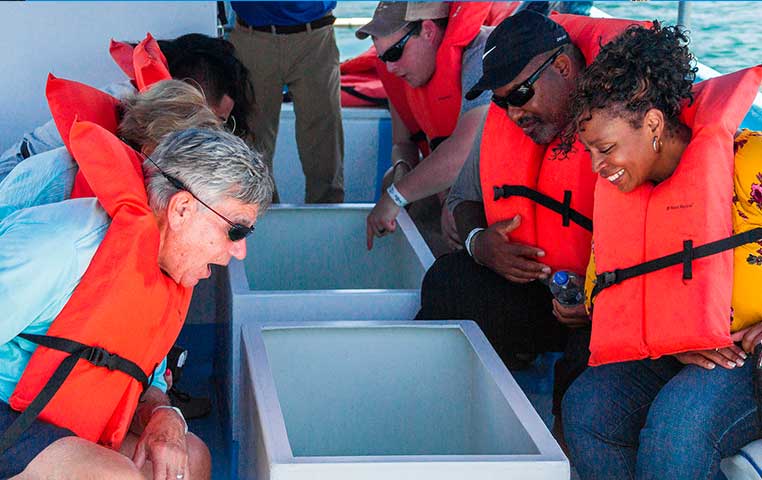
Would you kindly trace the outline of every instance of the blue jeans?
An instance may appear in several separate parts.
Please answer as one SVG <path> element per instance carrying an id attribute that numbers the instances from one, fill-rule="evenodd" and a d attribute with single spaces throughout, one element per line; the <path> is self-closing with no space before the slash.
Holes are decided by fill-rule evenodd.
<path id="1" fill-rule="evenodd" d="M 571 385 L 563 401 L 564 432 L 572 461 L 582 479 L 688 479 L 692 480 L 724 478 L 719 471 L 720 459 L 735 454 L 741 447 L 761 436 L 751 378 L 752 358 L 747 359 L 744 366 L 728 370 L 719 366 L 710 371 L 694 365 L 684 366 L 671 356 L 659 359 L 620 363 L 589 368 Z"/>

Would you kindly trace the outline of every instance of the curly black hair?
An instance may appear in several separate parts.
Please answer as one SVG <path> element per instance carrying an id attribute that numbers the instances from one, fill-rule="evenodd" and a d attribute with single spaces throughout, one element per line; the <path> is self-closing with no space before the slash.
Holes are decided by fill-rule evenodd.
<path id="1" fill-rule="evenodd" d="M 226 94 L 235 102 L 231 115 L 235 119 L 236 125 L 235 134 L 245 139 L 251 131 L 249 123 L 254 97 L 249 71 L 235 55 L 235 47 L 226 40 L 192 32 L 172 40 L 158 40 L 159 45 L 167 60 L 171 75 L 177 79 L 191 79 L 201 85 L 207 98 L 217 104 Z"/>
<path id="2" fill-rule="evenodd" d="M 673 133 L 680 124 L 678 116 L 684 104 L 693 101 L 692 88 L 696 73 L 695 60 L 688 48 L 689 39 L 685 31 L 676 26 L 663 27 L 658 21 L 654 21 L 652 27 L 632 26 L 614 40 L 602 47 L 594 62 L 583 72 L 570 99 L 568 126 L 562 135 L 560 150 L 568 153 L 576 140 L 576 134 L 591 117 L 591 112 L 597 109 L 606 109 L 628 120 L 637 129 L 645 113 L 652 108 L 660 109 L 664 114 L 668 130 Z"/>

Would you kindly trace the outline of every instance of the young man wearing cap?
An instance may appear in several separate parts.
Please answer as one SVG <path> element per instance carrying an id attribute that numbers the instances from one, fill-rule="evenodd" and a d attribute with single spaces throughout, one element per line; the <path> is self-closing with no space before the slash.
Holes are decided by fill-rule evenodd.
<path id="1" fill-rule="evenodd" d="M 360 38 L 372 37 L 381 62 L 379 71 L 391 101 L 393 132 L 392 160 L 397 176 L 367 217 L 367 248 L 372 248 L 374 236 L 382 236 L 395 231 L 395 219 L 400 209 L 409 203 L 440 192 L 442 199 L 459 171 L 471 147 L 476 130 L 483 120 L 489 101 L 488 94 L 463 101 L 464 88 L 473 84 L 481 75 L 481 56 L 484 44 L 491 28 L 481 26 L 497 15 L 492 3 L 396 2 L 380 2 L 371 21 L 355 33 Z M 442 207 L 442 229 L 451 249 L 460 242 L 449 211 Z M 421 132 L 432 152 L 419 163 L 419 148 L 410 136 Z"/>
<path id="2" fill-rule="evenodd" d="M 559 134 L 565 127 L 569 96 L 575 87 L 578 75 L 597 53 L 597 48 L 633 22 L 562 15 L 550 19 L 533 11 L 523 11 L 503 21 L 488 38 L 483 59 L 483 76 L 465 97 L 469 98 L 492 89 L 492 105 L 464 166 L 447 199 L 467 251 L 448 255 L 437 260 L 425 277 L 422 289 L 422 309 L 417 318 L 474 318 L 509 365 L 522 363 L 521 353 L 565 350 L 565 356 L 555 365 L 554 412 L 558 416 L 563 393 L 588 362 L 589 320 L 583 306 L 567 307 L 553 300 L 546 283 L 554 271 L 568 270 L 584 276 L 590 252 L 593 186 L 595 179 L 590 167 L 590 157 L 581 146 L 562 159 L 555 154 Z M 597 29 L 595 35 L 580 33 Z"/>

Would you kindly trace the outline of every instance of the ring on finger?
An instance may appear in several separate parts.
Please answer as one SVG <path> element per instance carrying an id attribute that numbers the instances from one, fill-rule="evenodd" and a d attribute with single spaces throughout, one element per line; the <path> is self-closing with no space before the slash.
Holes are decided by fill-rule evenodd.
<path id="1" fill-rule="evenodd" d="M 178 480 L 182 480 L 184 477 L 184 473 L 177 473 L 175 478 Z"/>

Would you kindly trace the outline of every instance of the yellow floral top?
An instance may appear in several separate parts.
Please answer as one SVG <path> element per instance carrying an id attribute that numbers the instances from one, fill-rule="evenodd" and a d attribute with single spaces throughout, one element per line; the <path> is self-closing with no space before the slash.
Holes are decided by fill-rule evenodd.
<path id="1" fill-rule="evenodd" d="M 733 223 L 734 233 L 740 233 L 762 226 L 762 132 L 743 130 L 734 142 L 735 162 L 733 212 Z M 762 241 L 739 246 L 734 251 L 734 283 L 731 313 L 731 331 L 741 330 L 762 320 L 762 301 L 759 296 L 762 285 Z"/>
<path id="2" fill-rule="evenodd" d="M 762 226 L 762 133 L 745 129 L 736 138 L 734 143 L 735 163 L 734 171 L 733 226 L 733 233 L 740 233 Z M 734 251 L 734 282 L 730 317 L 731 333 L 762 321 L 762 301 L 759 296 L 762 286 L 762 241 L 739 246 Z M 586 294 L 586 306 L 589 312 L 593 309 L 590 294 L 595 284 L 594 244 L 586 274 L 585 290 Z"/>

